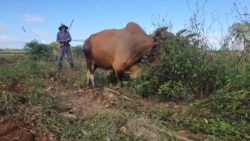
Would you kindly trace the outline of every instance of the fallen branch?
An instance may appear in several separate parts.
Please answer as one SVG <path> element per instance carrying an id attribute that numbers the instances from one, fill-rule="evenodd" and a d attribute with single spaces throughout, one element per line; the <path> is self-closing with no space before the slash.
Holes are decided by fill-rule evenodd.
<path id="1" fill-rule="evenodd" d="M 178 135 L 174 133 L 168 131 L 164 131 L 160 129 L 158 129 L 159 131 L 165 133 L 169 136 L 173 138 L 176 138 L 177 140 L 188 141 L 194 141 L 183 136 Z"/>
<path id="2" fill-rule="evenodd" d="M 118 95 L 122 95 L 120 93 L 111 89 L 104 87 L 104 90 L 114 93 Z"/>
<path id="3" fill-rule="evenodd" d="M 123 98 L 131 102 L 133 101 L 133 100 L 123 95 L 122 96 Z"/>
<path id="4" fill-rule="evenodd" d="M 132 99 L 128 98 L 128 97 L 123 95 L 118 92 L 108 88 L 104 87 L 104 90 L 111 92 L 119 96 L 121 96 L 125 99 L 131 102 L 134 101 Z"/>
<path id="5" fill-rule="evenodd" d="M 171 137 L 173 137 L 179 140 L 188 141 L 194 141 L 192 140 L 187 138 L 179 135 L 174 134 L 170 132 L 167 132 L 167 134 Z"/>

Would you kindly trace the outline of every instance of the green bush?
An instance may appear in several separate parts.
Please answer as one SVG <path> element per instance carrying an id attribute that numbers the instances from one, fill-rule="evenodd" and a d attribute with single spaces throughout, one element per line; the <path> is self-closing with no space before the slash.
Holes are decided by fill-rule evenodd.
<path id="1" fill-rule="evenodd" d="M 40 43 L 36 40 L 32 40 L 32 41 L 25 44 L 24 50 L 26 50 L 28 54 L 32 55 L 31 56 L 31 60 L 32 59 L 36 60 L 44 58 L 47 60 L 51 59 L 53 56 L 53 48 L 46 44 L 42 44 Z"/>
<path id="2" fill-rule="evenodd" d="M 188 92 L 183 85 L 181 81 L 177 82 L 175 81 L 171 81 L 171 80 L 169 81 L 164 83 L 160 85 L 157 92 L 158 94 L 159 95 L 165 99 L 170 99 L 174 101 L 175 99 L 180 100 L 184 100 L 188 98 Z"/>
<path id="3" fill-rule="evenodd" d="M 238 67 L 239 71 L 234 73 L 230 73 L 225 77 L 226 83 L 224 90 L 227 92 L 230 92 L 240 90 L 245 90 L 249 91 L 250 89 L 249 85 L 250 83 L 250 63 L 246 64 L 246 69 L 245 73 L 242 73 Z"/>
<path id="4" fill-rule="evenodd" d="M 82 56 L 83 54 L 83 49 L 81 45 L 77 45 L 77 46 L 71 48 L 73 49 L 71 49 L 73 54 L 77 56 Z"/>
<path id="5" fill-rule="evenodd" d="M 205 50 L 198 47 L 194 45 L 185 44 L 181 41 L 177 39 L 172 40 L 166 41 L 159 46 L 160 50 L 164 52 L 161 56 L 159 60 L 150 64 L 144 63 L 150 61 L 146 59 L 142 61 L 145 70 L 142 74 L 135 82 L 135 86 L 137 93 L 145 96 L 153 94 L 169 100 L 191 100 L 194 98 L 200 98 L 208 96 L 220 88 L 225 84 L 226 79 L 225 79 L 227 75 L 238 70 L 231 66 L 235 65 L 234 56 L 229 56 L 232 60 L 228 61 L 228 58 L 225 58 L 225 54 L 222 52 Z M 159 57 L 159 54 L 155 54 L 155 57 Z M 149 64 L 152 67 L 148 67 Z"/>

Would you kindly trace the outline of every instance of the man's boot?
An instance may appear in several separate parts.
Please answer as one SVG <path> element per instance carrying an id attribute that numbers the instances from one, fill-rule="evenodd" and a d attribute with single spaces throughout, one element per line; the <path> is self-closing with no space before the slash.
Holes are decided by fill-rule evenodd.
<path id="1" fill-rule="evenodd" d="M 70 66 L 72 71 L 76 71 L 75 67 L 74 69 L 74 64 L 72 63 L 70 63 Z"/>
<path id="2" fill-rule="evenodd" d="M 61 70 L 62 68 L 62 64 L 60 63 L 58 63 L 57 70 Z"/>

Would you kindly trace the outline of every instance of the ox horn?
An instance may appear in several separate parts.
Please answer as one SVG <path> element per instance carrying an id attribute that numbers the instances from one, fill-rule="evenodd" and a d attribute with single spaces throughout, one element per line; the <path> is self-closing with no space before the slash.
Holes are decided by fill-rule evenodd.
<path id="1" fill-rule="evenodd" d="M 199 35 L 196 33 L 192 33 L 185 36 L 185 38 L 189 39 L 190 38 L 194 36 L 195 36 Z"/>
<path id="2" fill-rule="evenodd" d="M 168 29 L 168 27 L 161 27 L 157 29 L 156 32 L 160 32 Z"/>
<path id="3" fill-rule="evenodd" d="M 153 32 L 153 36 L 155 37 L 159 36 L 159 34 L 163 31 L 168 29 L 168 27 L 161 27 L 157 29 Z"/>
<path id="4" fill-rule="evenodd" d="M 180 37 L 180 35 L 187 31 L 187 29 L 183 29 L 179 31 L 176 33 L 177 38 L 178 37 Z"/>

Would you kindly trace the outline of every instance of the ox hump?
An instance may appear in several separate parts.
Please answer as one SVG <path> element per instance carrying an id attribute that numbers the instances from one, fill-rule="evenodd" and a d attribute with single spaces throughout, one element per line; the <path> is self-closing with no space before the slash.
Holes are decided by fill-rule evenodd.
<path id="1" fill-rule="evenodd" d="M 127 24 L 125 28 L 125 30 L 129 31 L 129 32 L 138 34 L 142 34 L 146 35 L 145 31 L 142 29 L 140 25 L 134 22 L 131 22 L 127 23 Z"/>

